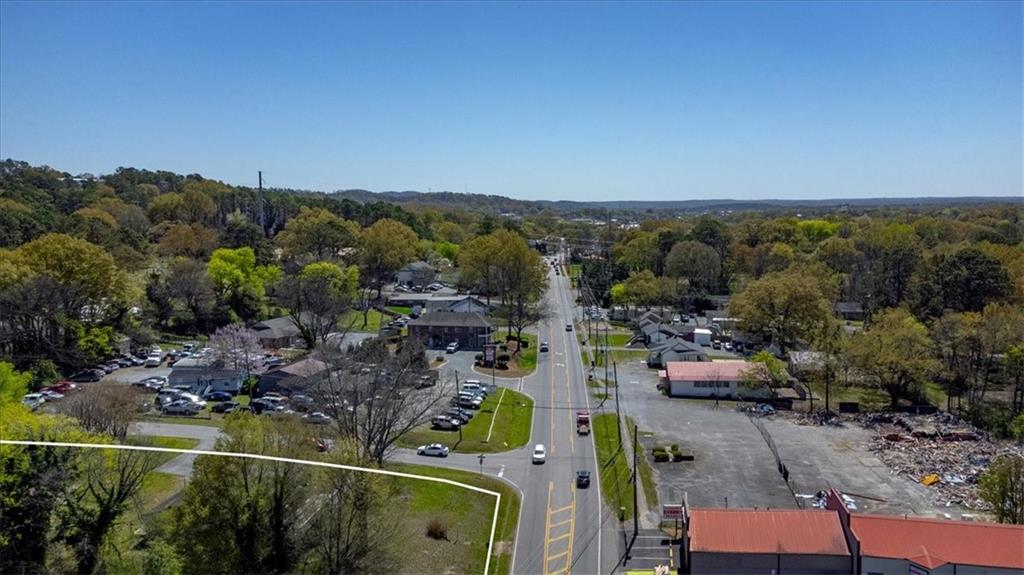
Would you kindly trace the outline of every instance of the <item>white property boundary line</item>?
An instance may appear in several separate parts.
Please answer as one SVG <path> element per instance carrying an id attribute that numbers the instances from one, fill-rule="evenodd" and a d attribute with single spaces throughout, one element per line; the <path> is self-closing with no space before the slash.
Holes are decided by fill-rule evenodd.
<path id="1" fill-rule="evenodd" d="M 333 463 L 255 454 L 144 446 L 113 444 L 96 444 L 84 443 L 8 440 L 0 439 L 0 445 L 8 445 L 85 448 L 159 452 L 169 453 L 231 457 L 308 465 L 337 469 L 365 472 L 390 476 L 423 480 L 446 484 L 493 496 L 496 500 L 483 575 L 488 575 L 491 557 L 494 552 L 494 540 L 501 500 L 501 493 L 447 479 L 379 469 L 359 467 Z"/>

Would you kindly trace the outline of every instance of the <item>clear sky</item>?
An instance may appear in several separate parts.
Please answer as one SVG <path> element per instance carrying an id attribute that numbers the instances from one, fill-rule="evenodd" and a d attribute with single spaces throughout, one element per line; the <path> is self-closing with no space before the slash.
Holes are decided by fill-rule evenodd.
<path id="1" fill-rule="evenodd" d="M 344 3 L 4 3 L 0 4 L 0 155 L 75 172 L 107 173 L 122 165 L 195 174 L 251 186 L 262 169 L 268 185 L 309 189 L 442 190 L 490 193 L 522 198 L 574 200 L 1002 195 L 1022 194 L 1022 2 L 796 3 Z"/>

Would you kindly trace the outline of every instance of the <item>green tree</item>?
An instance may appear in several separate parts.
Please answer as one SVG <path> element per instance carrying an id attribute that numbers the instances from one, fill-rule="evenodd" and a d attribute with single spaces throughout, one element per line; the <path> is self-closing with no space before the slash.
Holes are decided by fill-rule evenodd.
<path id="1" fill-rule="evenodd" d="M 640 231 L 618 250 L 617 258 L 619 263 L 631 271 L 638 271 L 649 270 L 657 274 L 662 271 L 662 255 L 659 248 L 657 235 L 652 232 L 644 232 Z"/>
<path id="2" fill-rule="evenodd" d="M 326 343 L 328 335 L 340 327 L 344 329 L 348 327 L 339 325 L 342 317 L 351 307 L 356 298 L 356 293 L 359 283 L 358 267 L 353 266 L 343 269 L 334 263 L 326 262 L 315 262 L 305 266 L 299 274 L 285 279 L 280 283 L 279 300 L 289 311 L 289 317 L 298 329 L 307 349 L 313 349 Z"/>
<path id="3" fill-rule="evenodd" d="M 741 383 L 745 388 L 756 390 L 763 390 L 767 392 L 768 397 L 774 397 L 779 389 L 787 385 L 789 377 L 785 362 L 778 359 L 768 351 L 761 351 L 750 357 L 750 367 L 740 372 Z"/>
<path id="4" fill-rule="evenodd" d="M 366 280 L 376 289 L 378 299 L 384 284 L 388 282 L 401 267 L 412 261 L 415 256 L 416 244 L 418 239 L 416 233 L 403 223 L 386 218 L 377 221 L 362 233 L 362 262 Z"/>
<path id="5" fill-rule="evenodd" d="M 186 224 L 178 223 L 170 226 L 162 236 L 157 247 L 157 254 L 167 257 L 182 256 L 192 258 L 204 259 L 210 255 L 217 246 L 217 232 L 201 224 Z"/>
<path id="6" fill-rule="evenodd" d="M 245 320 L 251 320 L 258 314 L 264 298 L 266 284 L 278 280 L 281 274 L 280 269 L 274 266 L 265 266 L 257 265 L 255 255 L 251 248 L 244 247 L 235 249 L 221 248 L 214 251 L 207 266 L 207 272 L 221 298 L 226 302 L 238 316 Z"/>
<path id="7" fill-rule="evenodd" d="M 149 203 L 148 214 L 149 219 L 155 223 L 166 221 L 179 221 L 183 220 L 184 204 L 184 198 L 182 194 L 172 192 L 160 195 L 156 197 Z"/>
<path id="8" fill-rule="evenodd" d="M 979 479 L 980 490 L 979 494 L 981 498 L 989 504 L 998 522 L 1019 525 L 1024 524 L 1024 457 L 1017 454 L 1008 454 L 998 457 L 982 475 Z"/>
<path id="9" fill-rule="evenodd" d="M 784 354 L 800 342 L 810 342 L 832 315 L 832 305 L 836 292 L 834 281 L 829 273 L 819 266 L 789 268 L 785 271 L 770 273 L 750 283 L 734 297 L 729 306 L 730 315 L 739 319 L 741 329 L 746 332 L 768 335 Z"/>
<path id="10" fill-rule="evenodd" d="M 898 306 L 906 299 L 911 278 L 921 261 L 922 251 L 920 241 L 911 225 L 893 223 L 866 227 L 855 239 L 855 244 L 863 256 L 859 274 L 863 275 L 865 283 L 864 308 L 870 313 L 875 309 Z"/>
<path id="11" fill-rule="evenodd" d="M 904 309 L 895 308 L 882 311 L 873 318 L 869 327 L 852 338 L 849 350 L 853 363 L 868 379 L 874 385 L 889 394 L 891 407 L 896 408 L 900 398 L 909 397 L 916 399 L 922 384 L 938 370 L 938 364 L 932 355 L 932 342 L 928 335 L 927 328 Z"/>
<path id="12" fill-rule="evenodd" d="M 1003 297 L 1010 293 L 1011 287 L 1007 271 L 997 260 L 986 255 L 977 248 L 971 247 L 962 250 L 950 257 L 941 259 L 937 266 L 933 277 L 937 279 L 944 307 L 959 311 L 979 311 L 992 301 Z"/>
<path id="13" fill-rule="evenodd" d="M 691 297 L 699 297 L 713 292 L 717 286 L 721 273 L 721 259 L 718 253 L 713 247 L 703 243 L 694 241 L 685 241 L 674 244 L 665 259 L 665 271 L 667 276 L 687 280 L 687 294 Z"/>
<path id="14" fill-rule="evenodd" d="M 316 260 L 339 259 L 341 250 L 357 245 L 359 234 L 358 224 L 345 220 L 322 208 L 313 208 L 303 207 L 297 215 L 289 220 L 276 239 L 287 257 L 311 257 Z"/>
<path id="15" fill-rule="evenodd" d="M 16 371 L 13 364 L 6 362 L 0 362 L 0 405 L 13 404 L 19 403 L 22 397 L 28 393 L 29 385 L 32 380 L 32 373 L 23 373 Z"/>

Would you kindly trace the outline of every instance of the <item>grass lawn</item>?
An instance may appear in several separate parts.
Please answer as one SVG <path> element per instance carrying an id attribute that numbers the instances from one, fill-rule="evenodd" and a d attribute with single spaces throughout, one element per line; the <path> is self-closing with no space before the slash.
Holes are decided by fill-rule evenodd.
<path id="1" fill-rule="evenodd" d="M 463 488 L 420 480 L 401 478 L 395 481 L 403 493 L 400 501 L 395 501 L 407 529 L 408 538 L 401 542 L 406 559 L 402 562 L 411 573 L 482 573 L 488 552 L 487 543 L 490 535 L 495 498 L 489 495 L 469 491 Z M 499 492 L 501 500 L 495 534 L 495 555 L 491 562 L 490 573 L 505 574 L 510 572 L 510 564 L 520 507 L 519 495 L 513 487 L 499 480 L 470 472 L 418 465 L 394 463 L 387 466 L 391 470 L 444 478 Z M 444 521 L 447 527 L 447 540 L 434 540 L 426 536 L 426 523 L 435 518 Z"/>
<path id="2" fill-rule="evenodd" d="M 607 337 L 609 347 L 625 347 L 633 337 L 633 333 L 609 333 Z M 603 343 L 604 339 L 604 335 L 602 332 L 600 339 Z"/>
<path id="3" fill-rule="evenodd" d="M 623 452 L 620 447 L 615 414 L 599 414 L 592 417 L 592 431 L 597 452 L 598 461 L 600 468 L 600 480 L 602 494 L 606 502 L 617 515 L 620 508 L 624 508 L 624 519 L 632 518 L 634 512 L 631 487 L 629 480 L 630 467 Z"/>
<path id="4" fill-rule="evenodd" d="M 351 310 L 344 315 L 339 323 L 342 326 L 350 326 L 350 329 L 355 332 L 361 332 L 378 333 L 380 329 L 384 315 L 376 310 L 372 309 L 368 312 L 366 325 L 364 326 L 362 312 L 357 310 Z"/>
<path id="5" fill-rule="evenodd" d="M 648 355 L 646 350 L 629 351 L 625 350 L 619 350 L 613 349 L 610 353 L 613 361 L 616 363 L 626 363 L 638 360 L 646 360 Z M 606 354 L 597 354 L 595 362 L 596 367 L 603 367 Z"/>
<path id="6" fill-rule="evenodd" d="M 830 391 L 830 402 L 832 411 L 838 411 L 838 403 L 843 402 L 856 402 L 860 404 L 861 411 L 877 411 L 885 409 L 889 406 L 889 396 L 884 391 L 874 388 L 855 386 L 832 385 Z M 811 383 L 815 399 L 815 410 L 824 407 L 825 389 L 823 384 Z M 794 409 L 801 409 L 807 412 L 810 402 L 802 401 L 794 403 Z M 945 405 L 944 401 L 941 405 Z"/>
<path id="7" fill-rule="evenodd" d="M 453 451 L 467 453 L 490 453 L 511 450 L 525 445 L 529 439 L 533 406 L 533 401 L 527 396 L 506 388 L 500 388 L 494 393 L 489 395 L 475 415 L 462 429 L 462 440 L 460 444 L 458 431 L 432 430 L 428 424 L 414 430 L 400 439 L 398 445 L 413 448 L 423 444 L 440 443 L 449 446 Z M 490 442 L 486 441 L 489 432 L 491 433 Z M 491 423 L 494 419 L 493 430 Z"/>
<path id="8" fill-rule="evenodd" d="M 641 485 L 646 501 L 648 509 L 653 510 L 659 509 L 658 496 L 656 487 L 654 482 L 652 469 L 649 461 L 641 450 L 638 460 L 638 469 L 640 477 Z M 635 424 L 632 418 L 627 417 L 626 420 L 627 427 L 631 434 Z M 643 446 L 637 446 L 642 450 Z M 644 432 L 639 432 L 641 436 Z"/>
<path id="9" fill-rule="evenodd" d="M 521 352 L 517 354 L 513 354 L 514 342 L 511 346 L 508 353 L 512 356 L 512 360 L 508 364 L 508 368 L 503 370 L 499 369 L 494 372 L 497 377 L 512 378 L 516 378 L 528 376 L 536 369 L 537 357 L 537 336 L 530 334 L 524 333 L 522 338 L 529 342 L 527 346 L 523 348 Z M 487 368 L 474 366 L 473 370 L 479 374 L 488 376 L 491 375 L 491 369 Z"/>
<path id="10" fill-rule="evenodd" d="M 395 313 L 396 313 L 408 316 L 412 313 L 412 308 L 405 306 L 386 306 L 386 310 L 387 309 Z"/>

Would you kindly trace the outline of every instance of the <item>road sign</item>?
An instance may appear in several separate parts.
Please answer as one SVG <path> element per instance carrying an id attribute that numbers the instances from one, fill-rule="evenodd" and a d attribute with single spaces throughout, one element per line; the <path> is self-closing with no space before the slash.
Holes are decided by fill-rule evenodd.
<path id="1" fill-rule="evenodd" d="M 679 504 L 663 504 L 662 509 L 662 515 L 663 519 L 683 519 L 683 505 Z"/>
<path id="2" fill-rule="evenodd" d="M 492 364 L 495 362 L 496 352 L 497 346 L 493 344 L 488 344 L 484 346 L 484 361 Z"/>

